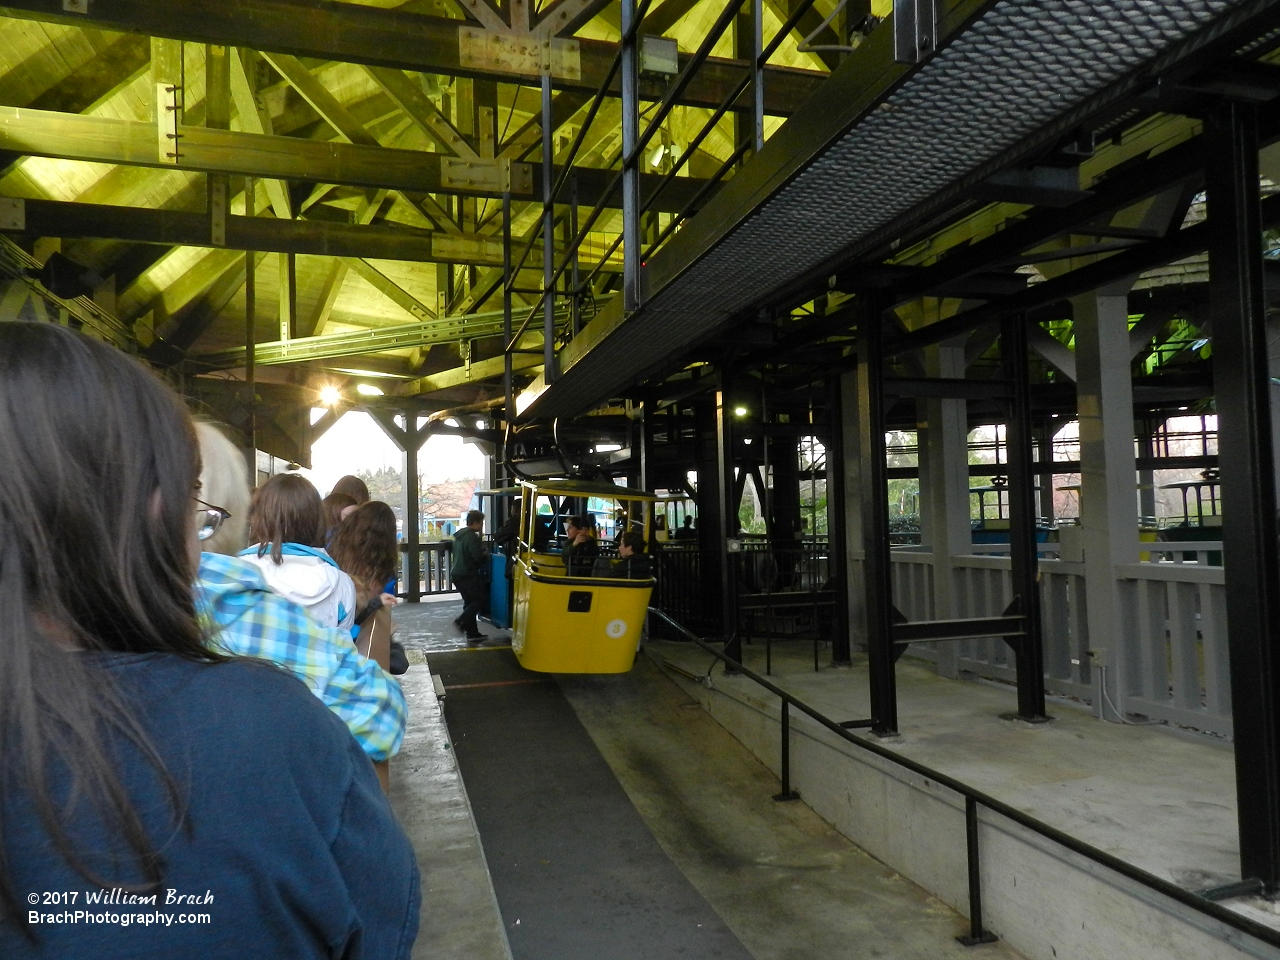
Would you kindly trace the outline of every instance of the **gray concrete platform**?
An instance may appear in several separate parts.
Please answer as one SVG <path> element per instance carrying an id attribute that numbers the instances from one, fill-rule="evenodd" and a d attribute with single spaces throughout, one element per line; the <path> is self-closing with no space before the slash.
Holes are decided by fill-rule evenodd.
<path id="1" fill-rule="evenodd" d="M 1068 701 L 1051 701 L 1052 724 L 1033 725 L 1000 718 L 1016 709 L 1014 690 L 996 684 L 950 681 L 937 677 L 928 665 L 904 659 L 897 668 L 900 737 L 877 742 L 968 784 L 1059 829 L 1189 890 L 1238 879 L 1233 755 L 1229 744 L 1157 728 L 1104 723 Z M 965 903 L 963 814 L 955 796 L 845 742 L 793 711 L 793 783 L 824 817 L 867 849 L 961 910 Z M 1220 925 L 1185 918 L 1165 901 L 1160 917 L 1179 917 L 1157 932 L 1142 926 L 1157 923 L 1136 907 L 1099 909 L 1074 872 L 1098 873 L 1058 851 L 1044 850 L 1053 865 L 1027 859 L 1037 840 L 992 816 L 983 819 L 985 886 L 991 925 L 1031 957 L 1090 956 L 1091 935 L 1075 936 L 1066 928 L 1117 925 L 1105 951 L 1111 956 L 1279 956 L 1278 952 L 1247 937 L 1243 954 L 1216 942 Z M 691 644 L 651 642 L 644 649 L 655 662 L 678 668 L 669 672 L 684 690 L 775 771 L 779 765 L 778 699 L 744 676 L 724 676 L 719 664 L 712 670 L 711 689 L 681 674 L 706 675 L 713 658 Z M 870 715 L 865 661 L 815 672 L 807 645 L 774 646 L 773 682 L 832 718 L 853 720 Z M 1020 871 L 1042 871 L 1043 916 L 1028 924 L 999 910 L 1001 888 L 1023 881 L 1022 891 L 1002 890 L 1027 908 L 1027 890 L 1038 882 Z M 1263 902 L 1238 900 L 1229 906 L 1275 928 L 1280 918 Z M 1208 935 L 1202 943 L 1182 942 L 1179 923 L 1189 923 Z M 1154 941 L 1149 952 L 1126 952 L 1123 942 L 1130 937 Z M 763 649 L 747 647 L 746 664 L 763 673 Z M 1115 881 L 1115 875 L 1101 880 L 1141 900 L 1143 894 Z"/>

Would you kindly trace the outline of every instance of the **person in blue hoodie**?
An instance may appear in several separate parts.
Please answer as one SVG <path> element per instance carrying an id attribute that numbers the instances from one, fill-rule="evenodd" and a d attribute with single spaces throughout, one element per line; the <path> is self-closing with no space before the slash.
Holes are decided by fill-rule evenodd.
<path id="1" fill-rule="evenodd" d="M 323 626 L 349 630 L 355 622 L 357 600 L 354 583 L 328 554 L 322 545 L 325 534 L 323 507 L 319 493 L 307 479 L 297 474 L 279 474 L 268 479 L 254 492 L 249 518 L 251 546 L 239 554 L 255 563 L 272 589 L 303 607 Z"/>
<path id="2" fill-rule="evenodd" d="M 197 617 L 193 589 L 202 535 L 214 531 L 228 511 L 203 497 L 193 428 L 179 398 L 137 361 L 108 345 L 55 324 L 0 322 L 0 684 L 0 958 L 22 960 L 198 957 L 202 960 L 315 960 L 356 957 L 408 960 L 418 928 L 420 889 L 414 851 L 392 812 L 368 758 L 341 721 L 292 676 L 271 664 L 229 655 L 210 645 Z"/>

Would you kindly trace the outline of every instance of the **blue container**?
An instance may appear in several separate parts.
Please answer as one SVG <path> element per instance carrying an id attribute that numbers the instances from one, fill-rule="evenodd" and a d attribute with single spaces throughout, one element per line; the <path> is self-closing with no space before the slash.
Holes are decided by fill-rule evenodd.
<path id="1" fill-rule="evenodd" d="M 511 628 L 511 582 L 508 578 L 508 557 L 500 553 L 490 555 L 490 578 L 489 611 L 486 619 L 496 627 L 502 629 Z"/>

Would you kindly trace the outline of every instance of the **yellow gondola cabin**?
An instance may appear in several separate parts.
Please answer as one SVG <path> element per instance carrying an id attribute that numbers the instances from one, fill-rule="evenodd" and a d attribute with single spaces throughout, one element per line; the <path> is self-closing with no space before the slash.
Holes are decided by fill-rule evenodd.
<path id="1" fill-rule="evenodd" d="M 552 481 L 540 482 L 522 481 L 520 540 L 514 572 L 513 650 L 523 668 L 550 673 L 623 673 L 632 669 L 655 579 L 628 579 L 604 575 L 610 565 L 597 563 L 598 570 L 589 576 L 569 575 L 561 554 L 560 539 L 566 518 L 585 514 L 600 522 L 600 556 L 607 559 L 613 551 L 611 541 L 627 529 L 642 532 L 647 551 L 653 540 L 654 495 L 604 482 Z"/>

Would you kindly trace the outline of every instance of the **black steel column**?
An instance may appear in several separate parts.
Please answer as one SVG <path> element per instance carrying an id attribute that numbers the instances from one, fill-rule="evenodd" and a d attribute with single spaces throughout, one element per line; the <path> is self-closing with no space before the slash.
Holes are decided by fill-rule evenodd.
<path id="1" fill-rule="evenodd" d="M 725 654 L 741 662 L 741 640 L 737 628 L 736 582 L 734 558 L 729 551 L 729 540 L 738 534 L 737 497 L 734 469 L 734 448 L 731 380 L 727 372 L 721 372 L 721 387 L 716 393 L 716 437 L 719 504 L 718 527 L 718 549 L 720 553 L 720 590 L 722 630 L 726 640 Z"/>
<path id="2" fill-rule="evenodd" d="M 1032 424 L 1031 420 L 1026 321 L 1020 314 L 1003 319 L 1001 330 L 1001 348 L 1006 378 L 1010 386 L 1009 413 L 1006 423 L 1009 487 L 1011 577 L 1015 611 L 1023 616 L 1024 635 L 1015 647 L 1017 671 L 1018 715 L 1023 720 L 1038 722 L 1045 720 L 1044 668 L 1039 596 Z"/>
<path id="3" fill-rule="evenodd" d="M 641 253 L 638 166 L 641 158 L 633 157 L 639 137 L 638 76 L 638 32 L 635 28 L 636 0 L 622 0 L 620 25 L 622 37 L 621 74 L 623 226 L 623 281 L 624 309 L 630 313 L 640 307 L 640 257 Z"/>
<path id="4" fill-rule="evenodd" d="M 509 181 L 504 190 L 502 202 L 503 232 L 503 341 L 507 348 L 504 353 L 504 420 L 509 426 L 515 419 L 513 384 L 513 355 L 509 346 L 513 335 L 512 312 L 512 287 L 511 198 Z"/>
<path id="5" fill-rule="evenodd" d="M 848 602 L 845 511 L 848 492 L 843 468 L 844 458 L 843 415 L 841 401 L 841 382 L 839 377 L 832 377 L 828 383 L 828 401 L 830 433 L 827 443 L 827 514 L 830 572 L 835 601 L 833 621 L 832 663 L 846 666 L 851 660 Z"/>
<path id="6" fill-rule="evenodd" d="M 859 434 L 863 473 L 862 506 L 866 603 L 872 731 L 881 736 L 897 734 L 896 678 L 892 629 L 891 562 L 889 541 L 881 312 L 877 304 L 869 303 L 863 306 L 858 326 L 858 362 L 857 373 L 860 415 Z"/>
<path id="7" fill-rule="evenodd" d="M 542 136 L 543 214 L 544 358 L 544 382 L 551 385 L 557 378 L 555 343 L 555 296 L 553 285 L 555 266 L 554 222 L 554 154 L 551 77 L 549 73 L 543 73 L 541 80 Z"/>
<path id="8" fill-rule="evenodd" d="M 1256 113 L 1252 105 L 1226 103 L 1211 114 L 1205 131 L 1209 153 L 1206 172 L 1215 393 L 1218 413 L 1223 511 L 1223 539 L 1242 878 L 1259 878 L 1270 893 L 1280 889 L 1280 687 L 1277 674 L 1276 639 L 1280 634 L 1280 556 L 1277 548 L 1276 495 L 1271 433 L 1270 377 L 1266 339 Z"/>

